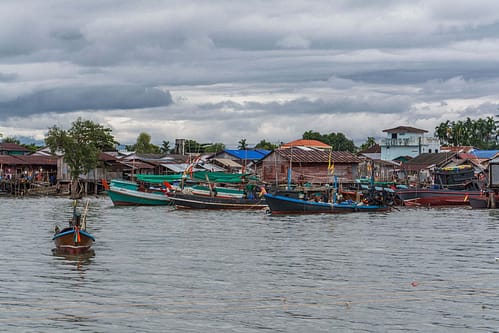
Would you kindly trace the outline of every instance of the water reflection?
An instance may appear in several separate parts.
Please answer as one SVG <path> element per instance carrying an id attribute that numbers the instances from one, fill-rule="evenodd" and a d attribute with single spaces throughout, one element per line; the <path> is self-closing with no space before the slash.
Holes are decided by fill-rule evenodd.
<path id="1" fill-rule="evenodd" d="M 95 250 L 91 249 L 83 253 L 77 254 L 71 254 L 61 250 L 54 248 L 52 251 L 53 256 L 60 260 L 65 260 L 69 264 L 75 264 L 78 271 L 84 271 L 84 267 L 91 264 L 95 255 Z"/>
<path id="2" fill-rule="evenodd" d="M 91 332 L 252 332 L 329 332 L 333 331 L 372 332 L 446 332 L 453 329 L 460 331 L 498 331 L 498 301 L 499 243 L 496 232 L 499 228 L 499 210 L 401 208 L 388 214 L 359 214 L 268 217 L 262 212 L 227 212 L 171 211 L 161 207 L 135 207 L 131 209 L 116 209 L 106 200 L 94 200 L 89 215 L 91 230 L 99 239 L 94 251 L 78 255 L 53 251 L 52 230 L 53 221 L 63 221 L 68 207 L 67 199 L 0 200 L 0 209 L 3 215 L 0 248 L 0 332 L 60 332 L 68 330 Z M 19 251 L 19 246 L 28 239 L 34 244 Z M 33 227 L 33 220 L 41 221 L 39 227 Z M 31 209 L 18 209 L 20 203 Z M 40 238 L 40 228 L 47 229 Z"/>

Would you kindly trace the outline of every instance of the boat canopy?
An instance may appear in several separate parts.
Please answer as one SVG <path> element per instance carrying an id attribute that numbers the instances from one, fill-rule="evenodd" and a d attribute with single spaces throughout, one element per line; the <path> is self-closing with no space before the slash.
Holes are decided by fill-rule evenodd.
<path id="1" fill-rule="evenodd" d="M 257 180 L 256 176 L 249 174 L 233 174 L 221 172 L 198 171 L 192 173 L 192 179 L 202 182 L 206 182 L 207 180 L 211 182 L 222 183 L 244 183 L 250 180 Z M 137 180 L 149 183 L 153 183 L 174 182 L 182 180 L 182 178 L 185 178 L 185 174 L 180 174 L 166 175 L 160 175 L 138 174 L 136 176 Z"/>
<path id="2" fill-rule="evenodd" d="M 182 178 L 182 174 L 162 175 L 141 174 L 136 174 L 138 175 L 135 175 L 137 180 L 142 181 L 148 183 L 154 183 L 152 184 L 167 182 L 171 182 L 180 181 Z"/>
<path id="3" fill-rule="evenodd" d="M 258 180 L 254 175 L 246 174 L 233 174 L 222 172 L 213 172 L 203 171 L 201 172 L 193 172 L 193 180 L 205 181 L 209 180 L 210 182 L 221 183 L 244 183 L 250 180 Z"/>
<path id="4" fill-rule="evenodd" d="M 375 181 L 374 184 L 375 185 L 386 187 L 387 186 L 394 185 L 397 183 L 393 181 Z M 369 178 L 362 178 L 354 180 L 356 183 L 365 184 L 371 184 L 371 179 Z"/>

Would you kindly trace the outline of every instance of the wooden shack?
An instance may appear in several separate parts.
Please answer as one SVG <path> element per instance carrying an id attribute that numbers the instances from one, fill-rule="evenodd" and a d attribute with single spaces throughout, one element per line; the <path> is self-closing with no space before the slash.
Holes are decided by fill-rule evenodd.
<path id="1" fill-rule="evenodd" d="M 333 183 L 335 175 L 340 182 L 353 182 L 358 176 L 358 167 L 362 160 L 350 152 L 326 150 L 312 147 L 299 147 L 283 148 L 274 150 L 257 164 L 257 173 L 264 182 L 275 184 L 282 184 L 288 182 L 288 170 L 291 169 L 291 183 L 298 184 L 308 183 L 315 184 Z"/>

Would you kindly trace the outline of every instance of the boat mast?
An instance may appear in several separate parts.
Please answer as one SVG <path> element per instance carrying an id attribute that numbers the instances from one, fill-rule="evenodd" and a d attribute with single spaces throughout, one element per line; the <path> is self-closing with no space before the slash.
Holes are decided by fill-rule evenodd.
<path id="1" fill-rule="evenodd" d="M 293 146 L 291 146 L 290 149 L 291 154 L 290 155 L 290 161 L 288 169 L 287 186 L 287 190 L 291 190 L 291 186 L 292 172 L 292 164 L 293 154 L 292 156 L 293 150 Z"/>

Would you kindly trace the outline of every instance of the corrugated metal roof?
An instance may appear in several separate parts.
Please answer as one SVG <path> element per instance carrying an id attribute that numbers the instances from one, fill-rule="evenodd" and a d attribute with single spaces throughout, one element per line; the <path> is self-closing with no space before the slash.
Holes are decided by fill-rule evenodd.
<path id="1" fill-rule="evenodd" d="M 14 156 L 8 155 L 0 155 L 0 163 L 6 164 L 29 165 L 36 165 L 43 166 L 41 165 L 57 166 L 57 158 L 53 157 L 34 155 L 18 155 Z"/>
<path id="2" fill-rule="evenodd" d="M 13 165 L 20 164 L 24 164 L 22 161 L 10 155 L 0 155 L 0 164 Z"/>
<path id="3" fill-rule="evenodd" d="M 271 151 L 261 149 L 259 150 L 233 150 L 227 149 L 223 151 L 241 160 L 259 160 L 263 158 L 268 155 Z"/>
<path id="4" fill-rule="evenodd" d="M 242 168 L 242 165 L 232 160 L 228 159 L 221 158 L 217 158 L 213 160 L 216 161 L 223 165 L 234 168 Z"/>
<path id="5" fill-rule="evenodd" d="M 330 150 L 324 150 L 315 148 L 299 147 L 295 147 L 291 148 L 281 149 L 275 150 L 279 155 L 288 160 L 292 160 L 294 162 L 300 162 L 304 163 L 308 162 L 317 163 L 328 163 L 330 154 L 329 155 Z M 331 158 L 332 162 L 337 163 L 360 163 L 363 161 L 355 155 L 349 152 L 341 151 L 331 151 Z"/>
<path id="6" fill-rule="evenodd" d="M 128 167 L 136 169 L 153 169 L 154 167 L 153 165 L 139 161 L 120 161 L 122 160 L 118 161 L 118 162 Z"/>
<path id="7" fill-rule="evenodd" d="M 187 170 L 190 165 L 191 164 L 183 163 L 165 163 L 160 165 L 174 172 L 178 173 L 182 173 Z M 200 171 L 204 171 L 204 169 L 202 169 L 198 166 L 194 166 L 193 168 L 193 172 Z"/>
<path id="8" fill-rule="evenodd" d="M 359 153 L 364 154 L 381 153 L 381 146 L 378 144 L 374 144 L 374 145 L 370 147 L 359 152 Z"/>
<path id="9" fill-rule="evenodd" d="M 29 150 L 23 146 L 20 145 L 15 143 L 0 143 L 0 150 L 11 151 L 21 151 L 28 152 Z"/>
<path id="10" fill-rule="evenodd" d="M 445 151 L 464 153 L 468 153 L 474 150 L 474 147 L 472 146 L 441 146 L 440 149 L 441 152 L 447 152 Z"/>
<path id="11" fill-rule="evenodd" d="M 183 163 L 177 164 L 173 163 L 169 163 L 167 164 L 161 164 L 161 166 L 165 167 L 165 168 L 177 173 L 181 173 L 185 171 L 188 168 L 189 164 Z"/>
<path id="12" fill-rule="evenodd" d="M 203 164 L 198 166 L 206 170 L 211 171 L 217 172 L 221 172 L 225 171 L 225 169 L 217 165 L 210 163 L 206 162 Z"/>
<path id="13" fill-rule="evenodd" d="M 476 150 L 472 152 L 477 158 L 484 159 L 490 159 L 497 155 L 499 152 L 499 150 Z"/>
<path id="14" fill-rule="evenodd" d="M 302 146 L 305 147 L 312 147 L 329 149 L 333 148 L 331 146 L 317 140 L 312 140 L 298 139 L 281 145 L 281 148 L 286 148 Z"/>
<path id="15" fill-rule="evenodd" d="M 423 153 L 406 162 L 403 163 L 403 167 L 410 170 L 414 170 L 426 168 L 432 165 L 439 166 L 452 159 L 457 155 L 454 153 Z"/>
<path id="16" fill-rule="evenodd" d="M 383 130 L 383 132 L 394 133 L 426 133 L 429 131 L 425 130 L 416 128 L 408 126 L 399 126 L 397 127 Z"/>
<path id="17" fill-rule="evenodd" d="M 381 153 L 361 153 L 361 155 L 366 157 L 370 159 L 376 160 L 380 160 L 381 158 Z"/>
<path id="18" fill-rule="evenodd" d="M 458 156 L 459 158 L 464 160 L 465 159 L 477 159 L 477 157 L 472 153 L 459 153 Z"/>
<path id="19" fill-rule="evenodd" d="M 103 161 L 115 161 L 117 158 L 114 156 L 108 153 L 102 152 L 101 152 L 99 156 L 99 159 Z"/>

